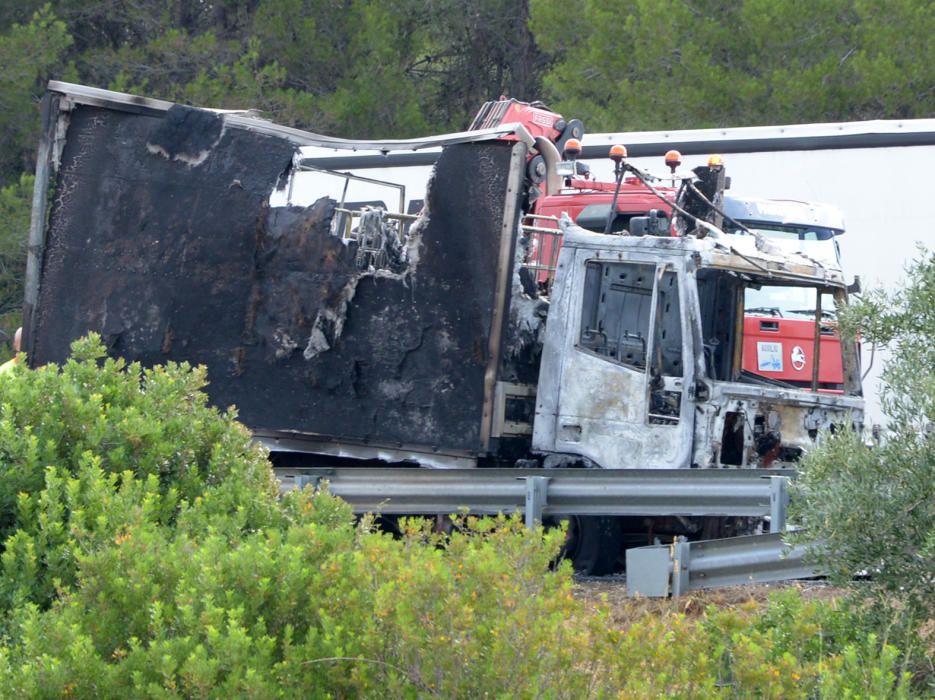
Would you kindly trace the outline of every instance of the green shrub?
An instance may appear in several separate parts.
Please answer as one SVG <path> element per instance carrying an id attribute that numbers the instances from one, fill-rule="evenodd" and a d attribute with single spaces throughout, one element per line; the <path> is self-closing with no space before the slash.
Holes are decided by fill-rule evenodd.
<path id="1" fill-rule="evenodd" d="M 73 344 L 73 357 L 60 368 L 51 365 L 34 370 L 19 366 L 0 376 L 0 532 L 3 578 L 0 582 L 0 612 L 29 600 L 46 607 L 58 591 L 68 589 L 75 581 L 78 554 L 103 546 L 128 527 L 147 522 L 173 527 L 184 514 L 187 527 L 235 532 L 259 527 L 281 516 L 277 502 L 278 489 L 263 451 L 251 444 L 248 432 L 236 422 L 234 412 L 221 413 L 207 405 L 204 369 L 172 364 L 147 370 L 105 356 L 98 336 L 92 336 Z"/>
<path id="2" fill-rule="evenodd" d="M 30 221 L 34 176 L 22 173 L 17 180 L 0 189 L 0 330 L 4 335 L 0 337 L 9 341 L 0 343 L 0 364 L 13 356 L 12 339 L 16 328 L 21 325 L 28 236 Z M 4 79 L 11 80 L 9 73 Z M 0 37 L 0 48 L 4 41 Z"/>
<path id="3" fill-rule="evenodd" d="M 13 635 L 17 642 L 1 654 L 0 695 L 174 696 L 401 697 L 420 695 L 459 697 L 477 688 L 493 697 L 583 697 L 590 681 L 587 628 L 573 624 L 581 608 L 572 596 L 570 570 L 548 573 L 548 563 L 559 547 L 558 537 L 526 532 L 518 518 L 469 522 L 441 548 L 427 528 L 410 525 L 403 542 L 355 525 L 346 506 L 326 494 L 311 497 L 306 493 L 292 496 L 284 509 L 292 513 L 291 525 L 248 534 L 235 543 L 214 533 L 191 536 L 148 522 L 127 529 L 114 544 L 79 555 L 79 583 L 63 601 L 44 614 L 32 605 L 21 608 Z"/>
<path id="4" fill-rule="evenodd" d="M 572 595 L 570 569 L 549 572 L 545 567 L 559 545 L 558 537 L 527 532 L 517 518 L 466 522 L 448 539 L 433 534 L 423 525 L 409 524 L 401 541 L 354 524 L 347 506 L 327 494 L 295 493 L 283 504 L 290 521 L 233 540 L 211 533 L 169 535 L 169 529 L 149 521 L 128 529 L 113 543 L 80 556 L 78 586 L 45 613 L 30 603 L 17 609 L 11 642 L 0 650 L 0 697 L 289 697 L 710 698 L 909 697 L 907 676 L 898 669 L 898 652 L 864 633 L 853 612 L 825 602 L 803 602 L 796 590 L 772 600 L 766 608 L 710 609 L 697 621 L 675 612 L 648 615 L 624 630 L 616 625 L 605 605 L 589 611 Z"/>
<path id="5" fill-rule="evenodd" d="M 403 521 L 400 540 L 375 531 L 369 519 L 356 523 L 348 506 L 327 493 L 295 491 L 280 499 L 268 462 L 233 418 L 205 405 L 203 372 L 179 365 L 149 370 L 102 358 L 100 343 L 94 338 L 75 345 L 75 357 L 62 368 L 18 369 L 0 381 L 0 453 L 3 469 L 20 491 L 3 491 L 5 537 L 0 582 L 4 619 L 0 647 L 0 697 L 281 698 L 387 697 L 589 698 L 906 697 L 906 677 L 897 669 L 898 652 L 868 636 L 854 610 L 841 611 L 825 603 L 804 603 L 794 592 L 773 601 L 761 615 L 756 609 L 710 610 L 698 621 L 673 612 L 649 616 L 623 629 L 604 604 L 588 610 L 575 596 L 568 563 L 549 570 L 564 533 L 525 530 L 519 517 L 488 519 L 457 517 L 451 534 L 434 533 L 428 520 Z"/>
<path id="6" fill-rule="evenodd" d="M 935 343 L 935 253 L 920 248 L 918 258 L 907 271 L 905 288 L 892 293 L 874 292 L 841 313 L 842 331 L 853 336 L 859 330 L 864 344 L 874 343 L 891 349 L 882 375 L 881 402 L 887 420 L 881 443 L 866 446 L 861 435 L 849 430 L 822 437 L 823 444 L 804 459 L 794 489 L 792 515 L 804 528 L 804 537 L 820 540 L 824 546 L 813 550 L 815 558 L 835 583 L 852 588 L 864 619 L 874 624 L 878 638 L 895 641 L 910 654 L 915 671 L 935 687 L 935 553 Z"/>

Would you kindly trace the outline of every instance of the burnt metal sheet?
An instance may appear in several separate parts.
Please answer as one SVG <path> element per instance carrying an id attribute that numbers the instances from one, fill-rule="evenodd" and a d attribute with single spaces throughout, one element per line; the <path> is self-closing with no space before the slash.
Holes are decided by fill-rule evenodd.
<path id="1" fill-rule="evenodd" d="M 220 116 L 188 109 L 189 129 L 181 128 L 183 114 L 169 112 L 160 117 L 78 105 L 70 112 L 64 147 L 52 186 L 54 191 L 46 232 L 33 331 L 27 347 L 34 364 L 65 359 L 70 341 L 92 330 L 101 332 L 113 353 L 149 364 L 171 359 L 207 364 L 213 381 L 221 381 L 243 325 L 243 292 L 252 277 L 258 236 L 271 188 L 292 160 L 293 145 L 240 130 L 224 129 Z"/>
<path id="2" fill-rule="evenodd" d="M 250 110 L 209 110 L 213 113 L 223 115 L 229 125 L 244 128 L 290 141 L 294 144 L 332 148 L 337 152 L 352 153 L 359 150 L 381 153 L 380 159 L 393 154 L 437 148 L 451 144 L 484 141 L 504 136 L 512 136 L 532 147 L 533 138 L 521 123 L 510 123 L 491 128 L 446 134 L 414 139 L 354 140 L 323 135 L 277 124 L 258 117 Z M 48 94 L 60 95 L 73 104 L 105 108 L 115 108 L 120 111 L 146 115 L 159 115 L 176 106 L 170 102 L 71 83 L 52 80 L 48 84 Z M 433 150 L 430 164 L 437 160 L 438 152 Z M 361 163 L 354 163 L 346 167 L 355 168 L 366 167 Z"/>
<path id="3" fill-rule="evenodd" d="M 516 226 L 503 226 L 508 200 L 520 194 L 510 183 L 511 143 L 499 141 L 453 145 L 443 151 L 427 196 L 428 215 L 414 226 L 403 260 L 380 270 L 358 268 L 356 242 L 343 242 L 329 233 L 334 202 L 324 197 L 307 208 L 269 208 L 268 197 L 292 164 L 295 142 L 235 125 L 222 114 L 174 106 L 163 114 L 78 104 L 71 109 L 45 234 L 37 301 L 27 349 L 34 365 L 65 360 L 70 342 L 92 330 L 102 333 L 111 354 L 151 365 L 174 359 L 208 366 L 210 400 L 219 406 L 237 405 L 241 420 L 253 429 L 320 435 L 332 440 L 391 445 L 415 443 L 450 451 L 483 451 L 481 421 L 490 338 L 496 317 L 497 257 L 503 238 L 515 236 Z"/>

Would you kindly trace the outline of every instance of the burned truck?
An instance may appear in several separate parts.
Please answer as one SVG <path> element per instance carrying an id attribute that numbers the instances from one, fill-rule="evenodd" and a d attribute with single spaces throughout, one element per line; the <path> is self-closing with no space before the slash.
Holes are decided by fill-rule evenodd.
<path id="1" fill-rule="evenodd" d="M 181 360 L 208 367 L 210 401 L 221 407 L 236 405 L 240 418 L 282 461 L 462 469 L 504 466 L 658 470 L 789 467 L 814 444 L 821 431 L 863 420 L 857 347 L 838 338 L 827 311 L 847 301 L 842 272 L 771 248 L 767 240 L 742 253 L 710 224 L 706 236 L 602 234 L 562 221 L 563 244 L 548 297 L 530 287 L 523 215 L 531 209 L 528 164 L 544 141 L 516 123 L 418 141 L 349 142 L 279 126 L 247 113 L 210 111 L 53 81 L 43 103 L 43 128 L 29 249 L 23 344 L 32 365 L 63 361 L 73 340 L 93 330 L 101 334 L 110 354 L 148 365 Z M 389 151 L 442 147 L 424 203 L 415 214 L 374 205 L 354 208 L 335 192 L 314 193 L 308 206 L 283 205 L 280 194 L 300 166 L 302 145 Z M 769 318 L 752 334 L 744 312 L 751 296 L 765 287 L 795 290 L 812 315 L 811 336 L 790 347 L 770 340 Z M 779 380 L 744 369 L 744 348 L 751 343 L 761 368 L 789 363 L 802 372 L 802 382 Z M 815 353 L 840 353 L 841 381 L 830 386 L 819 381 Z"/>

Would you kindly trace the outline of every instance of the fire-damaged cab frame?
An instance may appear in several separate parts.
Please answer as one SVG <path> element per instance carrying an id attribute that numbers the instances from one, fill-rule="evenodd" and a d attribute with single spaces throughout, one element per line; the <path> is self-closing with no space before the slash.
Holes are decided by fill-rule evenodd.
<path id="1" fill-rule="evenodd" d="M 744 307 L 744 290 L 765 284 L 795 286 L 834 296 L 838 304 L 847 297 L 843 276 L 836 270 L 770 253 L 741 254 L 717 239 L 615 236 L 597 234 L 562 221 L 564 239 L 549 313 L 538 386 L 533 448 L 545 454 L 579 455 L 590 464 L 606 468 L 679 468 L 788 466 L 813 444 L 820 430 L 862 423 L 862 405 L 856 344 L 842 342 L 831 347 L 841 352 L 844 382 L 840 391 L 818 391 L 758 376 L 742 369 Z M 823 321 L 819 307 L 815 317 L 816 340 L 820 338 Z"/>

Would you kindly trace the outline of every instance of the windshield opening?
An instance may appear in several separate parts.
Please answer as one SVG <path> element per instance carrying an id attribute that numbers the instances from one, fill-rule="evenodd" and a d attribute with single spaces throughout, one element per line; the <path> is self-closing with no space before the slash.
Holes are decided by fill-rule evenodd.
<path id="1" fill-rule="evenodd" d="M 743 300 L 744 317 L 743 325 L 742 380 L 786 385 L 798 388 L 829 393 L 843 393 L 846 387 L 842 344 L 837 329 L 837 303 L 834 290 L 812 286 L 764 284 L 755 284 L 745 286 Z"/>
<path id="2" fill-rule="evenodd" d="M 758 233 L 775 240 L 801 241 L 825 241 L 833 239 L 838 232 L 834 229 L 818 226 L 811 226 L 800 224 L 782 224 L 766 222 L 755 222 L 749 221 L 743 223 L 747 230 Z M 749 235 L 745 229 L 726 221 L 724 230 L 728 233 L 738 235 Z"/>
<path id="3" fill-rule="evenodd" d="M 746 315 L 764 315 L 781 318 L 798 318 L 815 319 L 818 306 L 818 301 L 815 288 L 777 285 L 764 285 L 759 288 L 747 287 L 744 298 L 744 310 Z M 837 315 L 835 302 L 833 294 L 826 292 L 821 295 L 821 310 L 822 320 L 830 323 L 836 321 Z"/>
<path id="4" fill-rule="evenodd" d="M 842 343 L 837 326 L 838 307 L 846 302 L 844 289 L 792 283 L 777 283 L 776 279 L 737 274 L 729 271 L 701 269 L 696 276 L 700 311 L 705 370 L 708 376 L 716 380 L 758 384 L 829 393 L 861 393 L 855 343 L 849 341 Z"/>

